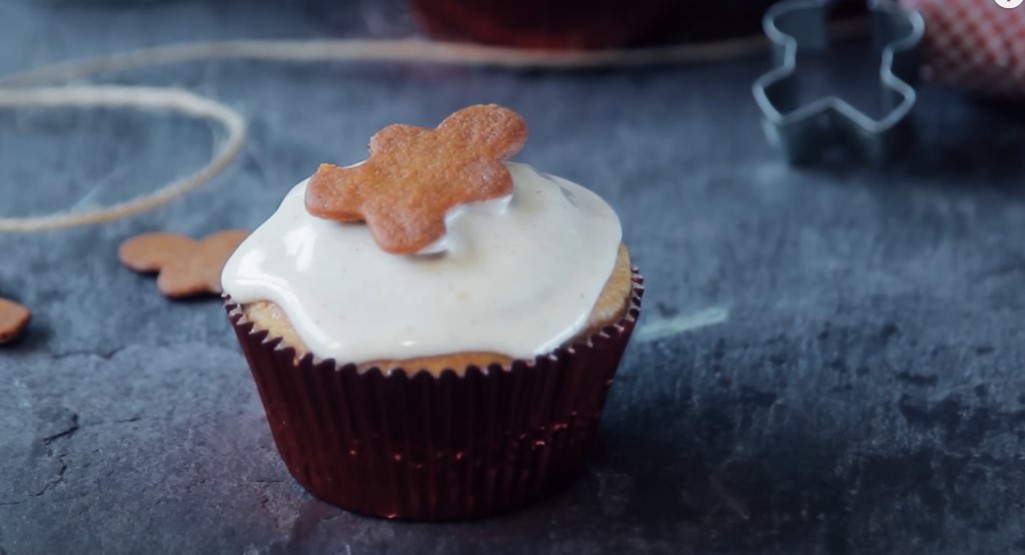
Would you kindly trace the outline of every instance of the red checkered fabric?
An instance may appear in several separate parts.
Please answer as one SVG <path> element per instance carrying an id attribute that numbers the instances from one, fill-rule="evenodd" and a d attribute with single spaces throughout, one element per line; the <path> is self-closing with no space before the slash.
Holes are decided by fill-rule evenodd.
<path id="1" fill-rule="evenodd" d="M 920 11 L 926 22 L 923 42 L 924 60 L 923 75 L 926 79 L 989 95 L 1025 97 L 1025 4 L 1009 9 L 1002 8 L 992 0 L 899 0 L 902 6 Z"/>

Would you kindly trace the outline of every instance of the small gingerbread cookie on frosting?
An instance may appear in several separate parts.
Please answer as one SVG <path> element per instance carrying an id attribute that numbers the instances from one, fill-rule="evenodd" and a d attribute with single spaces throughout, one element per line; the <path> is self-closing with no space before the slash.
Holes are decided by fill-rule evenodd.
<path id="1" fill-rule="evenodd" d="M 502 161 L 520 150 L 526 139 L 526 125 L 516 112 L 496 106 L 474 106 L 459 111 L 445 120 L 434 130 L 399 124 L 388 126 L 373 136 L 370 143 L 370 157 L 363 163 L 345 168 L 323 163 L 308 182 L 305 200 L 307 210 L 314 216 L 341 221 L 365 221 L 378 245 L 387 252 L 412 255 L 445 235 L 445 217 L 450 210 L 462 204 L 485 201 L 512 194 L 512 175 Z"/>

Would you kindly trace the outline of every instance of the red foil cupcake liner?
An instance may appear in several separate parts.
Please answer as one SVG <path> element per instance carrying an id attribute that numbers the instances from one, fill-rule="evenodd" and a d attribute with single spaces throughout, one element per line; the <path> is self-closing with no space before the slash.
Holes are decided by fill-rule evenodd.
<path id="1" fill-rule="evenodd" d="M 639 315 L 644 280 L 634 267 L 632 304 L 624 318 L 586 340 L 528 361 L 518 359 L 510 367 L 466 368 L 462 376 L 449 369 L 437 376 L 423 370 L 412 374 L 399 368 L 386 374 L 376 368 L 360 372 L 355 364 L 338 364 L 332 360 L 316 362 L 311 354 L 297 359 L 295 350 L 245 321 L 237 305 L 226 296 L 226 307 L 257 386 L 277 449 L 293 477 L 313 495 L 332 504 L 367 515 L 417 520 L 445 520 L 479 518 L 524 506 L 566 485 L 577 474 L 596 431 L 612 380 Z"/>

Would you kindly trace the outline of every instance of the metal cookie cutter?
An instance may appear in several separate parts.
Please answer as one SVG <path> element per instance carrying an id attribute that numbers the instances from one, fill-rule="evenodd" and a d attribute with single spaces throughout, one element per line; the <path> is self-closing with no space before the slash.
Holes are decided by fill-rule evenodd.
<path id="1" fill-rule="evenodd" d="M 923 35 L 924 21 L 919 12 L 905 10 L 888 0 L 868 0 L 874 46 L 881 51 L 880 80 L 887 112 L 881 119 L 875 119 L 856 109 L 840 97 L 827 96 L 785 113 L 778 110 L 795 99 L 794 78 L 798 48 L 819 52 L 828 51 L 830 42 L 827 21 L 831 2 L 827 0 L 786 0 L 770 7 L 763 20 L 763 27 L 773 46 L 773 56 L 777 67 L 757 80 L 753 87 L 754 96 L 764 115 L 763 127 L 770 142 L 779 145 L 791 163 L 800 164 L 812 161 L 825 145 L 843 144 L 873 163 L 886 164 L 911 140 L 912 130 L 909 115 L 916 101 L 916 94 L 911 84 L 915 81 L 918 65 L 916 48 Z"/>

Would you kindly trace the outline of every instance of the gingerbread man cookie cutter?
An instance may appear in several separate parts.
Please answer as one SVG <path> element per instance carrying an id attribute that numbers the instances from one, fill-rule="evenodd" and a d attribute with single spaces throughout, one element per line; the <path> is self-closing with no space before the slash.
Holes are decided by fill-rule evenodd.
<path id="1" fill-rule="evenodd" d="M 798 51 L 825 52 L 831 47 L 827 23 L 830 8 L 836 3 L 828 0 L 786 0 L 771 7 L 763 18 L 763 28 L 771 42 L 776 67 L 758 79 L 753 86 L 754 97 L 763 114 L 763 127 L 769 141 L 780 148 L 791 164 L 802 164 L 814 161 L 826 145 L 843 144 L 868 161 L 881 166 L 891 161 L 912 141 L 913 129 L 910 115 L 916 102 L 916 93 L 912 84 L 917 80 L 918 64 L 917 47 L 924 33 L 924 20 L 918 12 L 904 9 L 891 0 L 871 0 L 867 2 L 874 46 L 880 51 L 879 83 L 888 110 L 880 119 L 872 118 L 837 96 L 827 96 L 785 112 L 780 107 L 792 105 L 796 97 L 795 82 Z"/>

